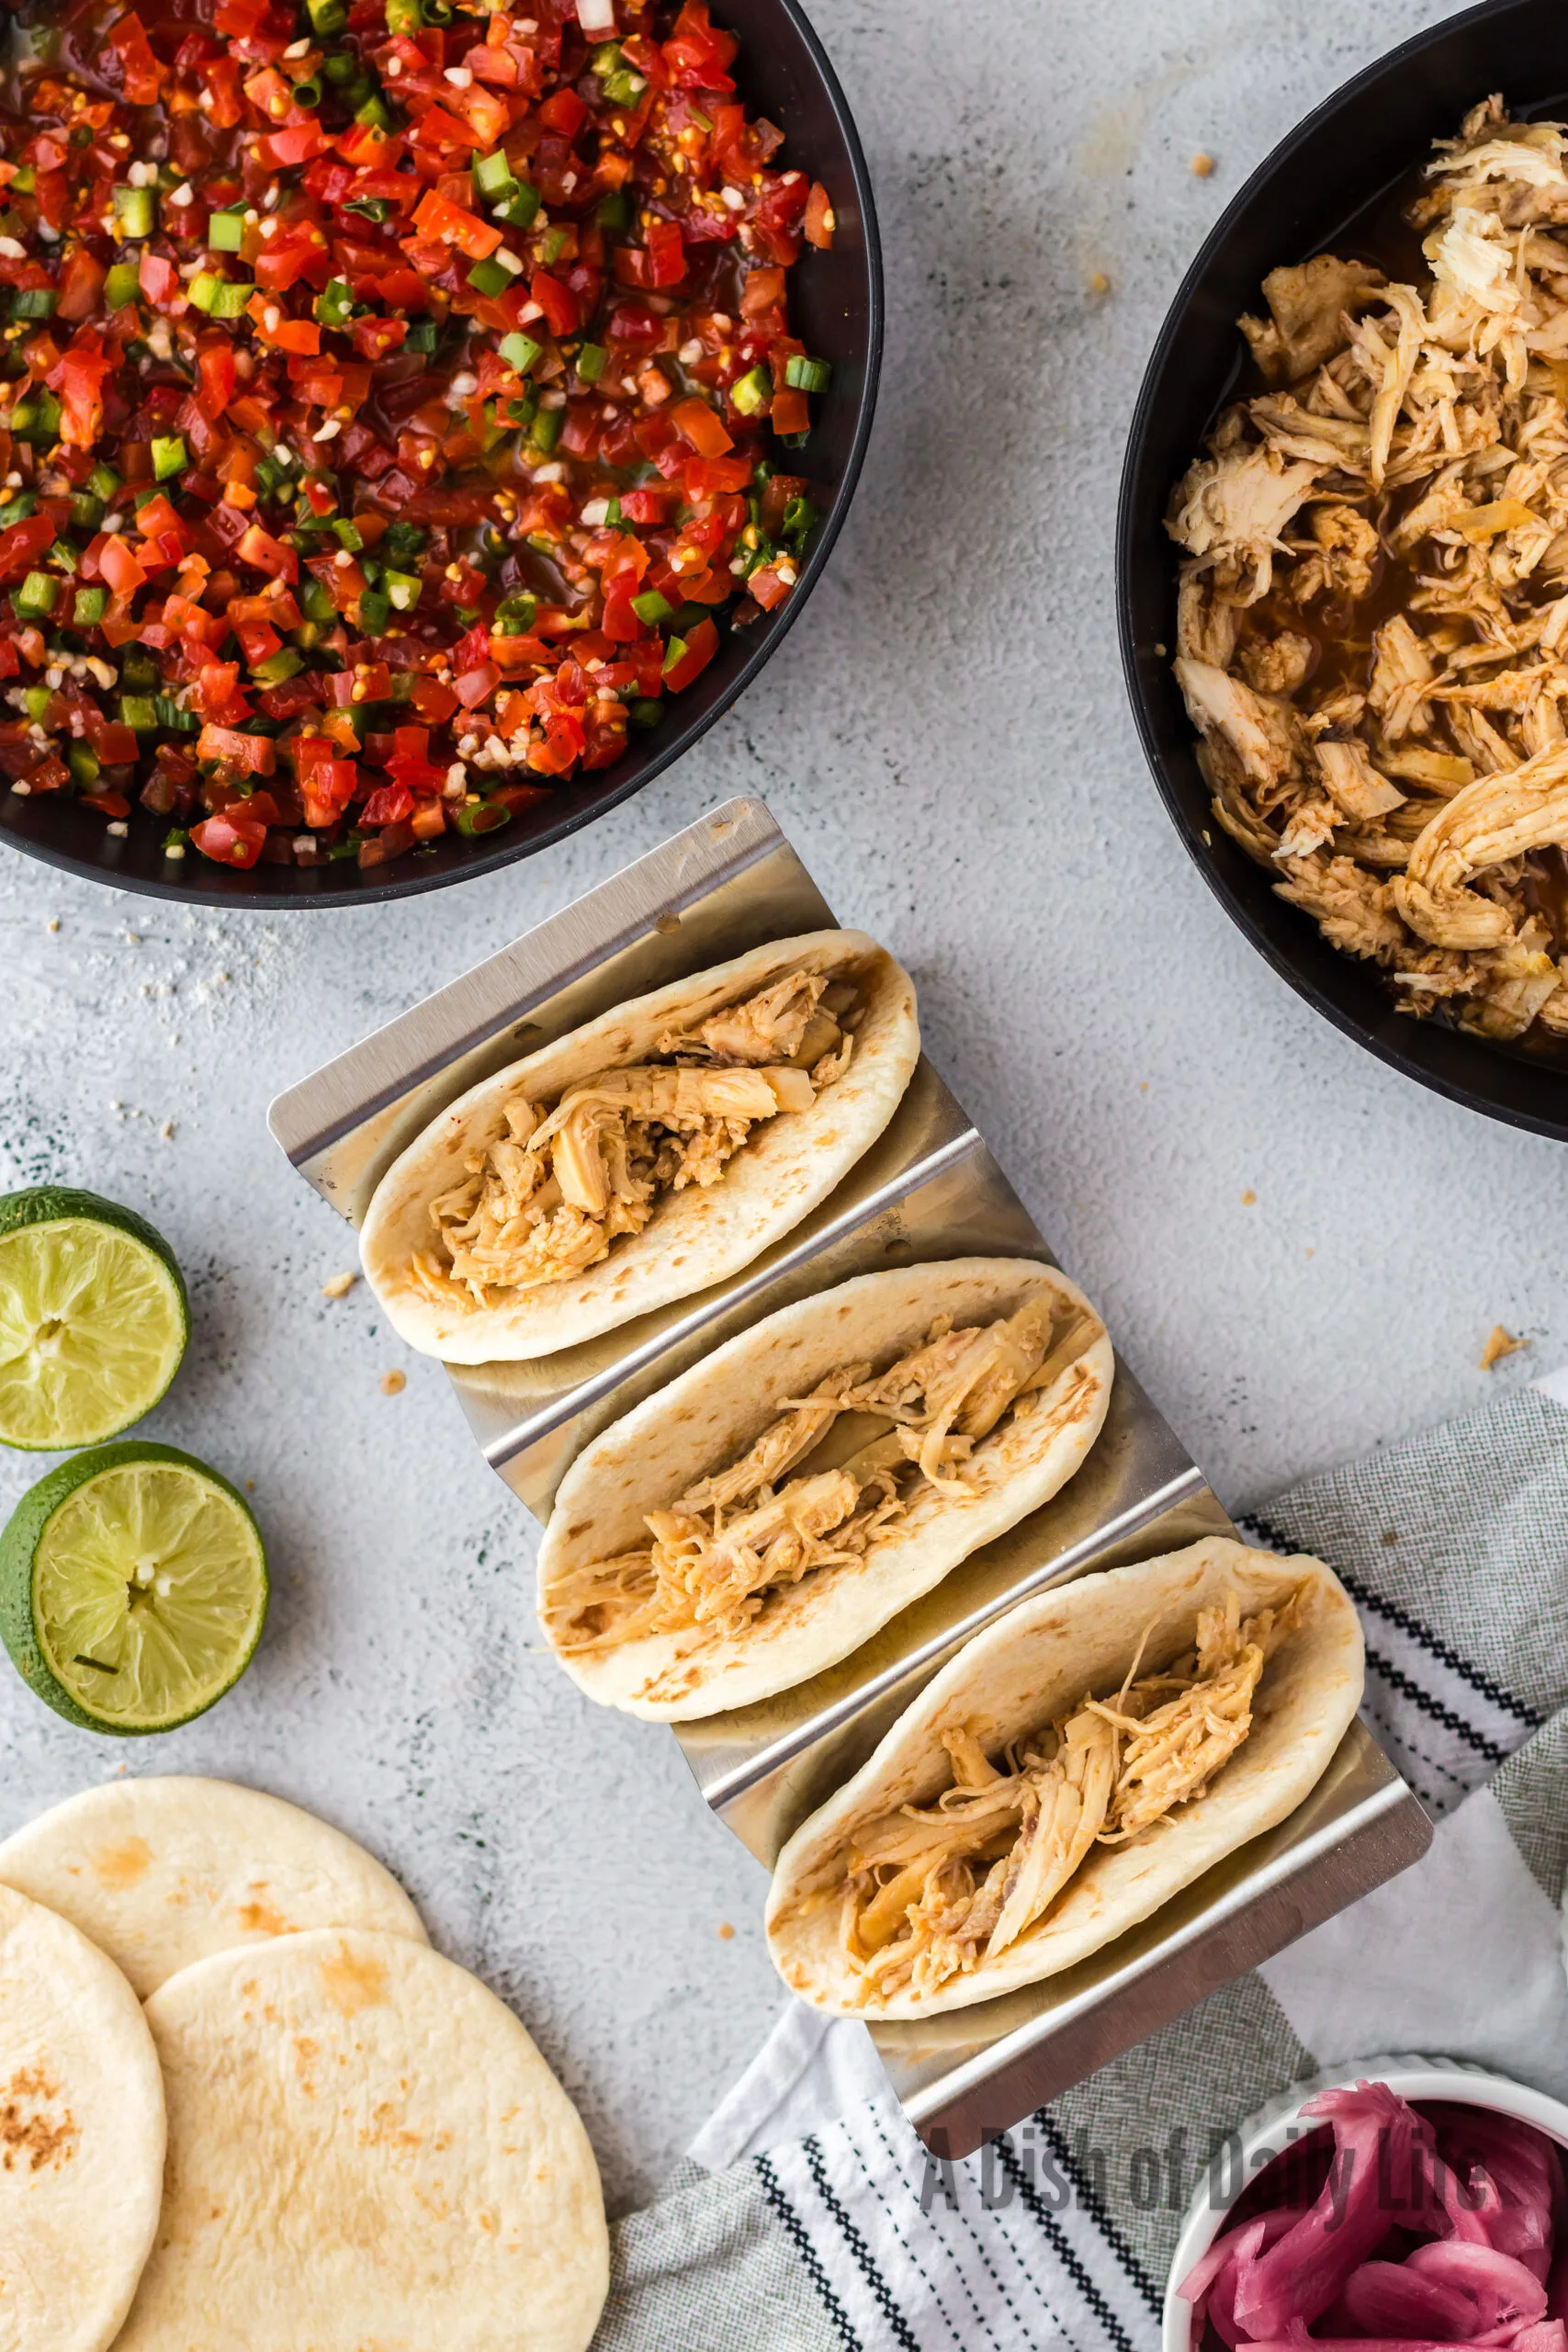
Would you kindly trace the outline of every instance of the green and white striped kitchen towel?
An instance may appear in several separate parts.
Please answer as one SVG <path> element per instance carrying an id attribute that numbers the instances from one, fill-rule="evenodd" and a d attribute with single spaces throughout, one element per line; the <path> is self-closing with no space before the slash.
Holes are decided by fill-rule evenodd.
<path id="1" fill-rule="evenodd" d="M 1560 1380 L 1289 1491 L 1247 1528 L 1253 1541 L 1317 1553 L 1337 1567 L 1360 1608 L 1369 1649 L 1366 1720 L 1431 1811 L 1443 1817 L 1426 1860 L 1135 2048 L 969 2161 L 942 2169 L 927 2157 L 888 2093 L 863 2027 L 793 2006 L 656 2205 L 617 2226 L 612 2293 L 594 2352 L 1151 2352 L 1178 2220 L 1213 2153 L 1240 2120 L 1292 2081 L 1377 2052 L 1427 2051 L 1471 2058 L 1568 2098 L 1568 1988 L 1562 1955 L 1562 1904 L 1568 1860 L 1568 1380 Z"/>

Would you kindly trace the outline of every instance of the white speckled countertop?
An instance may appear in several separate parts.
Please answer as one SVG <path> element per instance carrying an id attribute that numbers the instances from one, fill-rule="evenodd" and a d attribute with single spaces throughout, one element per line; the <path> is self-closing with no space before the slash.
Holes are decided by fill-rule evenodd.
<path id="1" fill-rule="evenodd" d="M 758 1930 L 762 1873 L 705 1813 L 671 1739 L 591 1707 L 541 1652 L 530 1606 L 533 1524 L 478 1457 L 442 1372 L 391 1340 L 362 1284 L 333 1305 L 320 1285 L 354 1259 L 348 1232 L 289 1172 L 264 1126 L 270 1095 L 728 795 L 763 793 L 844 917 L 886 937 L 916 973 L 928 1043 L 1123 1351 L 1234 1506 L 1264 1497 L 1292 1476 L 1467 1408 L 1554 1362 L 1568 1330 L 1561 1271 L 1561 1149 L 1456 1109 L 1385 1069 L 1309 1012 L 1242 942 L 1179 847 L 1137 752 L 1116 665 L 1109 571 L 1115 480 L 1139 370 L 1183 266 L 1240 179 L 1308 106 L 1381 49 L 1448 11 L 1427 1 L 1112 0 L 1111 7 L 816 0 L 815 14 L 857 112 L 881 200 L 892 322 L 878 428 L 859 500 L 825 582 L 764 679 L 681 767 L 595 830 L 492 880 L 361 913 L 224 916 L 88 887 L 0 849 L 0 1185 L 62 1177 L 142 1206 L 175 1243 L 192 1283 L 196 1330 L 185 1370 L 148 1429 L 253 1481 L 276 1577 L 269 1634 L 241 1689 L 186 1733 L 126 1750 L 59 1724 L 0 1671 L 0 1829 L 117 1767 L 231 1773 L 315 1807 L 366 1840 L 404 1876 L 440 1942 L 512 1999 L 584 2109 L 616 2210 L 646 2196 L 762 2035 L 781 1999 Z M 1498 1320 L 1534 1344 L 1489 1376 L 1475 1360 Z M 0 1461 L 6 1510 L 40 1465 Z"/>

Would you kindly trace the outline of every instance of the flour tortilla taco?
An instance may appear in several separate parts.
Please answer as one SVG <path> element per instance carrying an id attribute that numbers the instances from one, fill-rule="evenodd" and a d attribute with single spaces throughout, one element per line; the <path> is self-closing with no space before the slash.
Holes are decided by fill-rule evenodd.
<path id="1" fill-rule="evenodd" d="M 976 2003 L 1065 1971 L 1149 1916 L 1223 1858 L 1288 1816 L 1322 1777 L 1360 1702 L 1363 1649 L 1355 1610 L 1330 1570 L 1308 1555 L 1280 1557 L 1213 1538 L 1161 1558 L 1081 1579 L 1017 1608 L 961 1651 L 891 1729 L 863 1768 L 797 1830 L 779 1856 L 766 1919 L 773 1960 L 792 1990 L 818 2007 L 874 2018 L 920 2018 Z"/>
<path id="2" fill-rule="evenodd" d="M 798 1683 L 849 1654 L 969 1555 L 1048 1500 L 1078 1469 L 1104 1422 L 1114 1367 L 1105 1328 L 1079 1290 L 1052 1267 L 1030 1260 L 972 1258 L 866 1275 L 773 1314 L 633 1411 L 587 1448 L 563 1480 L 539 1555 L 539 1614 L 562 1663 L 591 1697 L 649 1719 L 687 1720 L 741 1706 Z"/>
<path id="3" fill-rule="evenodd" d="M 364 1270 L 396 1329 L 412 1346 L 457 1364 L 536 1358 L 571 1346 L 736 1272 L 807 1216 L 882 1132 L 906 1090 L 920 1049 L 912 982 L 892 957 L 863 933 L 827 930 L 774 943 L 625 1004 L 491 1077 L 458 1099 L 394 1163 L 375 1192 L 361 1237 Z"/>

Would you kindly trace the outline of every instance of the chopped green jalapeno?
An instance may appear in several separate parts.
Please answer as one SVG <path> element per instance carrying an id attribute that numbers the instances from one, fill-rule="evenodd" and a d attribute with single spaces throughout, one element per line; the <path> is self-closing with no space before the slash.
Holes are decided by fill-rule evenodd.
<path id="1" fill-rule="evenodd" d="M 470 166 L 475 188 L 479 195 L 488 200 L 499 198 L 513 191 L 517 186 L 512 168 L 504 153 L 498 152 L 493 153 L 477 157 Z"/>
<path id="2" fill-rule="evenodd" d="M 503 802 L 481 800 L 463 803 L 456 811 L 455 823 L 458 831 L 467 837 L 479 837 L 504 828 L 511 820 L 511 810 Z"/>
<path id="3" fill-rule="evenodd" d="M 152 234 L 157 216 L 157 200 L 154 191 L 148 187 L 119 185 L 114 188 L 112 202 L 118 232 L 122 240 L 131 241 L 146 239 Z"/>
<path id="4" fill-rule="evenodd" d="M 492 205 L 493 216 L 510 225 L 525 229 L 531 226 L 542 207 L 538 190 L 527 182 L 519 182 L 502 200 Z"/>
<path id="5" fill-rule="evenodd" d="M 760 415 L 770 407 L 773 395 L 773 379 L 768 368 L 759 366 L 752 368 L 730 388 L 730 400 L 741 414 L 748 416 Z"/>

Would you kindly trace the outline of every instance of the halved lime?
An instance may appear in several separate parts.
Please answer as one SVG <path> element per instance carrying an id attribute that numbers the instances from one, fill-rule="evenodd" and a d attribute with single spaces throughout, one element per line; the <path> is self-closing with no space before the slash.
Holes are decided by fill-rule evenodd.
<path id="1" fill-rule="evenodd" d="M 187 1297 L 177 1263 L 161 1235 L 137 1214 L 85 1191 L 34 1186 L 0 1198 L 0 1443 L 19 1449 L 62 1451 L 98 1442 L 131 1426 L 157 1404 L 178 1369 L 188 1337 Z"/>
<path id="2" fill-rule="evenodd" d="M 124 1736 L 170 1730 L 203 1713 L 234 1684 L 253 1656 L 265 1622 L 269 1593 L 265 1550 L 254 1515 L 236 1489 L 211 1467 L 173 1448 L 131 1440 L 84 1453 L 50 1473 L 25 1495 L 0 1537 L 0 1635 L 25 1680 L 59 1714 L 81 1726 Z"/>

